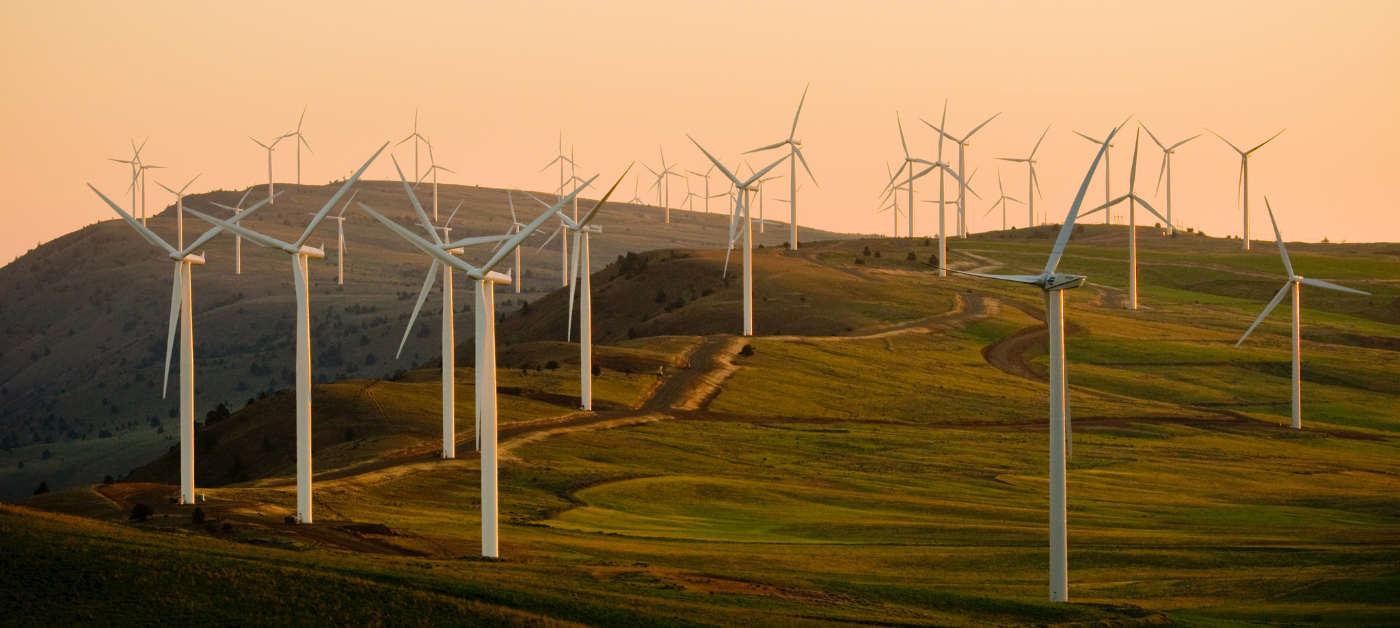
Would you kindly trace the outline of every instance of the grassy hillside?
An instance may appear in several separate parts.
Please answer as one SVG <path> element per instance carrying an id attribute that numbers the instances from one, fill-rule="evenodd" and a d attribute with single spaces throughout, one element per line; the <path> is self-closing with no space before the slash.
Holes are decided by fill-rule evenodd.
<path id="1" fill-rule="evenodd" d="M 767 246 L 755 256 L 757 338 L 734 338 L 738 304 L 717 273 L 723 257 L 701 250 L 666 250 L 598 266 L 596 329 L 613 343 L 599 348 L 598 412 L 577 411 L 577 345 L 560 342 L 564 297 L 556 291 L 500 323 L 502 561 L 462 560 L 480 554 L 479 467 L 470 447 L 471 366 L 458 365 L 459 459 L 435 460 L 439 370 L 426 366 L 389 381 L 344 381 L 317 386 L 316 525 L 284 525 L 295 499 L 285 441 L 293 423 L 285 399 L 270 397 L 205 429 L 219 438 L 203 473 L 217 480 L 235 453 L 245 456 L 250 480 L 203 488 L 210 523 L 191 525 L 192 507 L 170 504 L 172 472 L 158 461 L 142 470 L 164 484 L 121 483 L 30 498 L 28 505 L 118 522 L 135 503 L 153 507 L 152 519 L 101 533 L 139 551 L 174 537 L 189 560 L 262 561 L 406 588 L 447 604 L 465 601 L 585 625 L 837 626 L 1276 625 L 1391 626 L 1400 618 L 1394 594 L 1400 572 L 1400 424 L 1395 343 L 1400 332 L 1384 311 L 1400 292 L 1400 266 L 1385 246 L 1321 248 L 1293 255 L 1299 272 L 1371 290 L 1374 298 L 1304 298 L 1304 430 L 1288 429 L 1287 314 L 1280 310 L 1240 349 L 1233 345 L 1263 304 L 1250 286 L 1267 280 L 1270 249 L 1233 252 L 1232 243 L 1193 236 L 1144 238 L 1144 265 L 1180 283 L 1143 278 L 1143 310 L 1122 309 L 1123 229 L 1089 227 L 1060 268 L 1089 274 L 1091 283 L 1067 296 L 1074 448 L 1068 465 L 1070 605 L 1046 603 L 1047 522 L 1045 345 L 1038 294 L 1011 284 L 931 273 L 923 239 L 816 242 L 797 253 Z M 102 565 L 131 553 L 64 529 L 97 524 L 15 511 L 0 516 L 22 574 L 38 563 L 54 577 L 17 589 L 30 601 L 82 578 L 42 557 L 69 551 L 28 540 L 48 534 L 80 539 Z M 949 264 L 982 273 L 1038 270 L 1050 242 L 1007 232 L 952 242 Z M 385 593 L 328 585 L 312 600 L 350 614 Z M 284 434 L 266 456 L 256 451 L 264 434 Z M 667 312 L 655 291 L 686 300 Z"/>
<path id="2" fill-rule="evenodd" d="M 161 398 L 172 264 L 120 220 L 108 220 L 55 239 L 0 268 L 0 440 L 0 499 L 26 496 L 42 480 L 53 486 L 95 482 L 137 466 L 174 444 L 176 394 Z M 310 243 L 327 243 L 325 260 L 312 260 L 311 280 L 314 378 L 319 383 L 359 378 L 383 378 L 436 357 L 441 298 L 435 290 L 398 360 L 394 358 L 428 265 L 424 256 L 368 215 L 354 208 L 346 212 L 347 255 L 344 286 L 336 284 L 335 223 L 325 222 Z M 260 393 L 271 393 L 291 386 L 294 312 L 289 255 L 244 243 L 243 275 L 234 275 L 234 239 L 226 235 L 213 240 L 204 252 L 209 263 L 195 269 L 193 281 L 196 372 L 196 416 L 202 419 L 220 403 L 237 410 Z M 594 238 L 591 251 L 596 268 L 627 252 L 673 247 L 719 247 L 728 235 L 726 216 L 674 210 L 667 226 L 658 208 L 612 204 L 596 220 L 606 233 Z M 448 185 L 439 187 L 446 213 L 464 200 L 453 227 L 454 237 L 505 233 L 511 221 L 505 190 Z M 278 201 L 247 221 L 249 227 L 288 241 L 295 238 L 336 187 L 284 185 Z M 498 290 L 499 311 L 510 312 L 560 286 L 560 237 L 539 252 L 544 234 L 523 249 L 523 294 Z M 358 200 L 407 225 L 413 211 L 399 182 L 365 181 L 357 184 Z M 184 199 L 188 208 L 225 215 L 210 203 L 235 204 L 243 194 L 240 190 L 193 195 Z M 457 302 L 461 338 L 471 336 L 470 284 L 459 277 Z M 174 242 L 175 220 L 173 205 L 150 219 L 151 230 Z M 544 207 L 516 192 L 515 204 L 520 218 L 536 216 Z M 207 223 L 187 216 L 185 242 L 206 231 Z M 784 229 L 756 239 L 770 246 L 782 244 Z M 478 264 L 490 256 L 487 246 L 465 256 Z M 812 238 L 845 237 L 809 229 Z M 429 203 L 431 189 L 420 187 L 420 199 Z M 594 201 L 582 200 L 580 211 L 590 210 Z"/>

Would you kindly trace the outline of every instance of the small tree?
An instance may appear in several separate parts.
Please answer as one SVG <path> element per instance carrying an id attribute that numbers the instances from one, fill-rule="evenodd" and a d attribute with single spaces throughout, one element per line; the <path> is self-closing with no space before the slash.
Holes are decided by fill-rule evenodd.
<path id="1" fill-rule="evenodd" d="M 874 253 L 874 257 L 877 258 L 881 258 L 881 254 L 880 251 L 876 250 Z"/>
<path id="2" fill-rule="evenodd" d="M 592 365 L 591 371 L 593 376 L 599 376 L 601 373 L 601 367 L 597 365 Z"/>
<path id="3" fill-rule="evenodd" d="M 103 485 L 111 485 L 115 483 L 113 476 L 109 475 L 106 475 L 103 480 Z"/>
<path id="4" fill-rule="evenodd" d="M 154 514 L 154 513 L 151 507 L 143 503 L 139 503 L 134 506 L 130 515 L 130 519 L 140 522 L 146 522 L 147 518 Z"/>
<path id="5" fill-rule="evenodd" d="M 869 247 L 865 246 L 863 250 L 863 256 L 870 256 L 872 253 Z"/>
<path id="6" fill-rule="evenodd" d="M 856 258 L 854 262 L 857 265 L 864 265 L 866 261 L 862 258 Z"/>
<path id="7" fill-rule="evenodd" d="M 906 260 L 911 261 L 917 261 L 917 256 L 915 252 L 911 251 L 907 254 Z"/>
<path id="8" fill-rule="evenodd" d="M 559 366 L 558 361 L 551 360 L 546 363 L 545 368 L 552 371 L 556 370 Z"/>
<path id="9" fill-rule="evenodd" d="M 33 495 L 38 495 L 46 493 L 50 490 L 46 482 L 41 481 L 38 487 L 33 491 Z"/>
<path id="10" fill-rule="evenodd" d="M 201 507 L 196 507 L 192 514 L 191 520 L 194 525 L 198 525 L 203 524 L 206 520 L 206 516 Z"/>
<path id="11" fill-rule="evenodd" d="M 934 267 L 940 266 L 939 261 L 937 254 L 931 254 L 928 263 Z"/>
<path id="12" fill-rule="evenodd" d="M 745 357 L 750 357 L 755 354 L 755 350 L 752 345 L 746 343 L 739 353 L 740 356 Z"/>

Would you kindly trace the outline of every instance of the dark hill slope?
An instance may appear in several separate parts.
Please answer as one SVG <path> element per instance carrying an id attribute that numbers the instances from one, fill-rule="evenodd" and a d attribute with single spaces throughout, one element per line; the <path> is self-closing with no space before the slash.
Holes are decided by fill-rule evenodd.
<path id="1" fill-rule="evenodd" d="M 173 444 L 175 396 L 160 398 L 173 264 L 120 220 L 108 220 L 53 240 L 0 268 L 0 500 L 28 494 L 41 480 L 55 486 L 95 482 L 148 461 Z M 427 360 L 436 353 L 440 298 L 434 292 L 399 361 L 393 358 L 427 267 L 425 257 L 369 216 L 354 208 L 346 212 L 347 257 L 344 287 L 336 284 L 335 224 L 327 221 L 310 243 L 326 244 L 327 260 L 312 260 L 313 365 L 318 383 L 356 377 L 382 377 Z M 193 272 L 197 416 L 202 418 L 222 402 L 235 409 L 257 394 L 291 385 L 293 313 L 289 256 L 244 242 L 242 275 L 233 274 L 234 239 L 224 234 L 206 247 L 207 264 Z M 721 246 L 727 233 L 726 216 L 674 210 L 667 226 L 658 208 L 611 204 L 596 222 L 606 230 L 591 247 L 596 267 L 627 252 L 670 247 Z M 453 237 L 505 233 L 511 220 L 504 189 L 441 185 L 443 217 L 461 200 L 466 200 L 454 223 Z M 334 190 L 332 186 L 284 186 L 279 201 L 248 220 L 248 226 L 285 240 L 294 239 Z M 503 313 L 560 286 L 559 237 L 538 253 L 542 235 L 524 248 L 523 296 L 503 289 L 498 295 Z M 412 209 L 398 182 L 361 181 L 357 198 L 400 222 L 412 221 Z M 186 207 L 225 215 L 210 203 L 235 204 L 242 190 L 187 196 Z M 173 240 L 176 220 L 171 206 L 149 220 L 152 231 Z M 522 219 L 536 216 L 544 208 L 518 192 L 514 203 Z M 187 243 L 205 231 L 206 223 L 188 216 L 184 226 Z M 784 229 L 758 239 L 770 246 L 782 244 Z M 468 251 L 467 260 L 481 263 L 490 251 Z M 458 295 L 458 315 L 466 315 L 471 299 Z M 808 229 L 813 238 L 843 237 Z M 422 187 L 419 197 L 429 203 L 432 190 Z M 594 201 L 583 200 L 579 210 L 588 211 Z M 470 318 L 458 328 L 470 334 Z"/>

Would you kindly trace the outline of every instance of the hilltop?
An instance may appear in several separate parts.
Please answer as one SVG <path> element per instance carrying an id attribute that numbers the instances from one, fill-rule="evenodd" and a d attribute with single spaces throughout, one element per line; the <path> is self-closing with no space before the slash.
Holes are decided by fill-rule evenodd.
<path id="1" fill-rule="evenodd" d="M 28 495 L 41 480 L 55 486 L 97 482 L 143 464 L 174 444 L 176 395 L 161 399 L 172 264 L 124 223 L 113 218 L 44 243 L 0 270 L 0 441 L 0 499 Z M 435 358 L 441 301 L 435 289 L 399 360 L 394 357 L 428 267 L 426 258 L 368 215 L 354 208 L 346 212 L 347 253 L 344 286 L 336 285 L 335 223 L 325 221 L 310 243 L 325 246 L 327 259 L 311 261 L 314 378 L 319 383 L 361 378 L 383 378 Z M 202 420 L 222 404 L 230 411 L 291 385 L 293 303 L 288 255 L 244 242 L 242 275 L 234 275 L 234 238 L 223 234 L 204 250 L 208 262 L 193 274 L 197 417 Z M 728 231 L 727 215 L 674 210 L 668 226 L 660 208 L 612 203 L 596 221 L 605 231 L 591 241 L 595 269 L 627 253 L 677 247 L 723 247 Z M 442 220 L 463 200 L 452 231 L 454 238 L 505 233 L 511 222 L 506 190 L 468 186 L 441 185 Z M 249 227 L 287 241 L 295 238 L 336 187 L 280 185 L 278 201 L 247 221 Z M 532 238 L 523 248 L 523 294 L 499 290 L 499 312 L 508 313 L 560 286 L 559 236 L 538 252 L 548 234 Z M 416 218 L 399 181 L 360 181 L 356 199 L 407 225 Z M 185 207 L 225 215 L 211 203 L 236 204 L 244 190 L 218 191 L 185 197 Z M 469 283 L 458 277 L 458 333 L 463 340 L 471 336 Z M 150 229 L 173 242 L 175 226 L 173 205 L 149 219 Z M 513 193 L 516 210 L 523 220 L 545 209 L 519 191 Z M 188 215 L 184 223 L 186 243 L 205 231 L 207 224 Z M 777 228 L 755 238 L 770 247 L 782 245 L 787 229 Z M 817 230 L 804 230 L 803 240 L 851 237 Z M 466 259 L 480 263 L 490 256 L 489 246 L 467 252 Z M 418 195 L 431 212 L 431 187 L 419 186 Z M 585 213 L 595 202 L 581 199 L 579 209 Z M 262 189 L 255 187 L 250 199 L 257 200 Z"/>

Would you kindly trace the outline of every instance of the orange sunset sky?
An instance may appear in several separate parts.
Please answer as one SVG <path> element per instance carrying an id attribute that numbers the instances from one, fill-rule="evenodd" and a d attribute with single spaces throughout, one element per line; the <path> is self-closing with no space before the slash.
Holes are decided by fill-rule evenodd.
<path id="1" fill-rule="evenodd" d="M 917 118 L 937 119 L 947 98 L 949 130 L 960 134 L 995 113 L 1002 114 L 975 137 L 967 157 L 983 199 L 970 202 L 970 230 L 1000 228 L 1000 215 L 982 216 L 995 198 L 998 165 L 1009 193 L 1025 201 L 1025 169 L 993 158 L 1024 156 L 1046 125 L 1053 125 L 1038 155 L 1043 197 L 1036 205 L 1060 221 L 1096 149 L 1071 131 L 1100 135 L 1132 113 L 1135 117 L 1114 148 L 1114 192 L 1125 190 L 1137 119 L 1170 143 L 1211 129 L 1250 147 L 1286 127 L 1287 131 L 1251 159 L 1252 236 L 1270 238 L 1263 199 L 1267 195 L 1289 240 L 1400 241 L 1400 2 L 1171 2 L 1167 3 L 893 2 L 524 3 L 8 2 L 0 6 L 0 187 L 0 258 L 7 261 L 42 242 L 113 215 L 83 184 L 120 196 L 129 184 L 129 168 L 106 159 L 130 157 L 129 139 L 150 137 L 143 159 L 167 167 L 153 178 L 173 187 L 202 172 L 192 192 L 265 183 L 265 153 L 245 136 L 268 138 L 291 130 L 306 105 L 304 132 L 316 154 L 303 154 L 303 182 L 319 184 L 346 175 L 386 140 L 398 141 L 411 133 L 415 106 L 440 163 L 456 171 L 443 182 L 550 190 L 558 173 L 539 171 L 554 155 L 560 131 L 585 171 L 611 181 L 633 160 L 656 167 L 658 145 L 685 170 L 708 166 L 686 132 L 732 164 L 739 152 L 784 139 L 804 85 L 812 83 L 798 134 L 820 188 L 807 183 L 799 194 L 800 223 L 827 229 L 889 234 L 888 215 L 874 216 L 886 178 L 885 162 L 902 156 L 894 116 L 899 112 L 915 156 L 935 158 L 936 135 Z M 1174 217 L 1212 236 L 1240 233 L 1236 194 L 1239 158 L 1209 133 L 1181 148 L 1174 161 Z M 1138 192 L 1153 200 L 1161 156 L 1144 133 Z M 294 181 L 294 155 L 289 142 L 275 154 L 277 182 Z M 920 203 L 916 232 L 935 233 L 934 211 Z M 152 182 L 147 200 L 159 209 L 173 200 Z M 366 177 L 392 177 L 391 161 L 381 157 Z M 393 149 L 401 163 L 412 164 L 412 143 Z M 1102 183 L 1095 182 L 1088 199 L 1102 202 Z M 1014 211 L 1012 225 L 1025 226 L 1025 211 Z M 685 196 L 682 183 L 672 190 L 673 205 Z M 921 198 L 937 187 L 921 181 Z"/>

